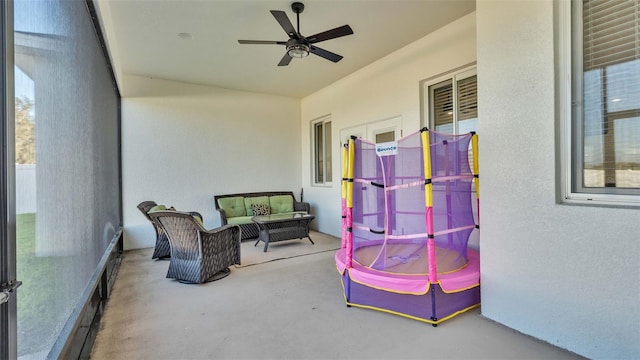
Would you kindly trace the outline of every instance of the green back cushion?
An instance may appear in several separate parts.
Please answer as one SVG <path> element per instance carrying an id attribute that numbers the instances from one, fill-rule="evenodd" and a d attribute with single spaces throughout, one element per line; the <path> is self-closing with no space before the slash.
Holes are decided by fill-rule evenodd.
<path id="1" fill-rule="evenodd" d="M 271 210 L 271 214 L 275 214 L 293 212 L 294 210 L 293 201 L 293 197 L 290 195 L 277 195 L 275 196 L 271 196 L 269 199 Z"/>
<path id="2" fill-rule="evenodd" d="M 252 207 L 253 204 L 263 204 L 269 206 L 270 206 L 269 200 L 268 196 L 262 196 L 258 197 L 250 197 L 244 198 L 244 202 L 247 216 L 253 216 L 253 212 Z"/>
<path id="3" fill-rule="evenodd" d="M 244 202 L 244 197 L 228 197 L 224 198 L 217 199 L 219 208 L 225 211 L 226 218 L 241 216 L 246 216 L 246 210 Z"/>
<path id="4" fill-rule="evenodd" d="M 165 205 L 157 205 L 149 209 L 148 213 L 156 211 L 160 211 L 165 210 L 167 209 Z"/>

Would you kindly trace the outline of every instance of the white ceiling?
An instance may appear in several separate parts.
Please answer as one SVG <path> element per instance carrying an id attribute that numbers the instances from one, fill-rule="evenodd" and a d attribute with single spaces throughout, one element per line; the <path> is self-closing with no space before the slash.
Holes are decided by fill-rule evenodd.
<path id="1" fill-rule="evenodd" d="M 289 1 L 207 0 L 98 0 L 97 8 L 122 93 L 127 94 L 127 82 L 122 77 L 129 74 L 241 90 L 302 98 L 418 39 L 456 19 L 475 10 L 475 0 L 353 0 L 347 1 L 313 0 L 302 1 L 306 7 L 300 18 L 300 32 L 307 36 L 348 24 L 355 34 L 315 44 L 320 47 L 345 57 L 340 62 L 334 63 L 314 55 L 301 59 L 293 59 L 287 67 L 277 66 L 286 49 L 281 45 L 241 45 L 236 40 L 288 40 L 287 35 L 268 10 L 284 10 L 295 27 L 297 23 Z M 191 39 L 180 38 L 179 33 L 191 33 Z"/>

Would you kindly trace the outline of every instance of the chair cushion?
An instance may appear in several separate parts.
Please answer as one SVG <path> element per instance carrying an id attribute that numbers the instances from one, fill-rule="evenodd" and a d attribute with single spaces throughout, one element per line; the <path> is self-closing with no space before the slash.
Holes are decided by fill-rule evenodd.
<path id="1" fill-rule="evenodd" d="M 294 212 L 293 197 L 290 195 L 276 195 L 269 198 L 271 210 L 271 214 L 277 214 L 281 213 Z"/>
<path id="2" fill-rule="evenodd" d="M 149 209 L 148 213 L 152 212 L 165 210 L 167 209 L 165 205 L 164 205 L 158 204 L 160 205 L 153 206 L 153 207 Z"/>
<path id="3" fill-rule="evenodd" d="M 244 202 L 244 197 L 227 197 L 218 199 L 218 205 L 220 209 L 224 210 L 227 219 L 229 218 L 241 216 L 247 216 L 247 213 Z"/>
<path id="4" fill-rule="evenodd" d="M 254 216 L 265 215 L 270 215 L 270 205 L 268 204 L 252 204 L 252 211 Z"/>
<path id="5" fill-rule="evenodd" d="M 202 220 L 201 214 L 200 214 L 196 212 L 190 212 L 190 213 L 195 221 L 198 223 L 203 227 L 204 227 L 203 218 Z"/>
<path id="6" fill-rule="evenodd" d="M 252 209 L 252 205 L 255 204 L 263 204 L 269 207 L 269 200 L 268 196 L 261 196 L 257 197 L 246 197 L 244 198 L 244 202 L 246 210 L 246 215 L 249 216 L 253 216 L 254 214 Z"/>
<path id="7" fill-rule="evenodd" d="M 253 223 L 252 218 L 252 216 L 240 216 L 238 217 L 228 218 L 227 221 L 228 224 L 236 225 L 251 224 Z"/>

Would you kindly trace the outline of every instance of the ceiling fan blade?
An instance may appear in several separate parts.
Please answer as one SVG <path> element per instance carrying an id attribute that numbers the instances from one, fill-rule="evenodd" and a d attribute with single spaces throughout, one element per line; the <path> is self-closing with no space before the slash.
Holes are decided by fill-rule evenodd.
<path id="1" fill-rule="evenodd" d="M 287 66 L 291 61 L 292 59 L 293 58 L 286 53 L 285 54 L 281 60 L 278 64 L 278 66 Z"/>
<path id="2" fill-rule="evenodd" d="M 269 44 L 286 45 L 286 42 L 280 41 L 271 41 L 253 40 L 239 40 L 237 41 L 241 44 Z"/>
<path id="3" fill-rule="evenodd" d="M 349 25 L 346 25 L 339 27 L 323 32 L 310 36 L 306 37 L 309 43 L 315 43 L 336 38 L 344 36 L 353 34 L 353 31 Z"/>
<path id="4" fill-rule="evenodd" d="M 284 11 L 270 10 L 272 14 L 290 38 L 299 39 L 299 37 L 295 29 Z"/>
<path id="5" fill-rule="evenodd" d="M 324 58 L 331 61 L 336 62 L 340 61 L 343 57 L 340 55 L 334 53 L 312 45 L 311 47 L 310 45 L 310 52 L 314 54 Z"/>

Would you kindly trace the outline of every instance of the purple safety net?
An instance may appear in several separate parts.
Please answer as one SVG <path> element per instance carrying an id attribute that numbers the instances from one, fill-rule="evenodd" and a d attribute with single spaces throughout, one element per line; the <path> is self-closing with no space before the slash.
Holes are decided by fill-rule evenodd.
<path id="1" fill-rule="evenodd" d="M 364 266 L 381 271 L 404 274 L 427 274 L 430 260 L 428 256 L 425 197 L 425 177 L 421 136 L 418 132 L 398 140 L 397 155 L 377 156 L 374 144 L 358 138 L 355 142 L 353 209 L 353 259 Z M 464 267 L 467 262 L 466 253 L 468 239 L 475 226 L 472 207 L 472 186 L 473 176 L 469 163 L 469 145 L 472 134 L 450 135 L 430 131 L 433 196 L 433 214 L 436 250 L 436 263 L 438 273 L 451 272 Z"/>

